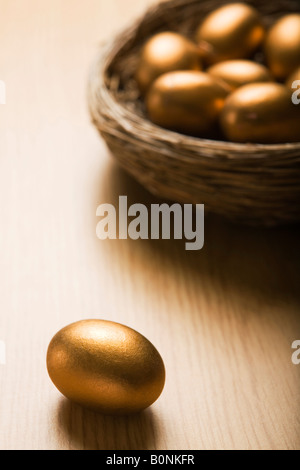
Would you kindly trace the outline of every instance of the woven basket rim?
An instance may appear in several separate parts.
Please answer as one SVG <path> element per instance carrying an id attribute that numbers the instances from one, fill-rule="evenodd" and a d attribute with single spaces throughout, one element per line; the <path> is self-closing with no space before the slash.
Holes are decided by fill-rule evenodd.
<path id="1" fill-rule="evenodd" d="M 102 90 L 101 99 L 102 103 L 105 104 L 105 114 L 113 120 L 118 116 L 120 118 L 118 122 L 121 128 L 136 139 L 137 137 L 140 143 L 144 142 L 147 143 L 151 137 L 151 147 L 155 141 L 159 144 L 178 144 L 181 148 L 190 149 L 193 151 L 207 149 L 214 151 L 228 152 L 228 158 L 233 158 L 236 156 L 248 158 L 250 153 L 252 157 L 264 159 L 274 151 L 278 152 L 292 150 L 290 151 L 300 152 L 300 142 L 272 144 L 252 143 L 240 143 L 223 140 L 216 140 L 186 135 L 160 127 L 151 122 L 147 117 L 138 116 L 131 110 L 118 101 L 114 94 L 105 83 L 105 76 L 106 72 L 116 58 L 117 55 L 128 41 L 124 41 L 124 38 L 130 38 L 135 35 L 139 27 L 145 16 L 153 13 L 158 7 L 171 5 L 175 0 L 164 0 L 149 7 L 145 12 L 138 16 L 135 20 L 119 30 L 112 39 L 101 43 L 99 48 L 97 57 L 91 67 L 88 79 L 88 94 L 90 95 L 93 84 L 97 83 L 97 88 Z M 105 125 L 105 132 L 114 131 Z M 177 3 L 185 3 L 185 0 L 177 0 Z M 215 157 L 212 152 L 212 157 Z"/>

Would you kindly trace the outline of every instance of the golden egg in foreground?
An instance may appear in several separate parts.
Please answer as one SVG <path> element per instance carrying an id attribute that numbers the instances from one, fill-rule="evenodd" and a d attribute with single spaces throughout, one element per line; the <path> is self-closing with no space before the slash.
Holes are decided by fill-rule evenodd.
<path id="1" fill-rule="evenodd" d="M 262 24 L 260 16 L 257 10 L 250 6 L 244 3 L 232 3 L 220 7 L 209 14 L 200 25 L 196 33 L 196 40 L 207 63 L 211 64 L 227 60 L 248 58 L 258 47 L 262 42 L 265 35 L 265 30 Z"/>
<path id="2" fill-rule="evenodd" d="M 268 81 L 272 81 L 272 78 L 268 70 L 265 66 L 249 60 L 230 60 L 228 61 L 220 62 L 210 67 L 206 72 L 224 81 L 234 89 L 249 83 L 261 82 Z"/>
<path id="3" fill-rule="evenodd" d="M 295 14 L 284 15 L 268 31 L 265 43 L 265 53 L 268 66 L 275 77 L 279 80 L 285 80 L 296 68 L 300 66 L 300 14 Z"/>
<path id="4" fill-rule="evenodd" d="M 300 106 L 294 105 L 291 99 L 291 93 L 285 85 L 270 82 L 268 83 L 259 83 L 249 84 L 241 87 L 236 90 L 226 99 L 225 104 L 220 116 L 221 126 L 225 135 L 230 141 L 247 143 L 262 143 L 267 144 L 296 142 L 300 141 Z"/>
<path id="5" fill-rule="evenodd" d="M 159 76 L 170 71 L 179 70 L 202 70 L 200 54 L 198 48 L 192 41 L 177 33 L 168 31 L 155 35 L 147 41 L 142 50 L 135 78 L 142 93 L 146 92 L 152 82 Z"/>
<path id="6" fill-rule="evenodd" d="M 61 393 L 71 400 L 85 407 L 107 414 L 126 414 L 138 412 L 150 406 L 159 396 L 163 389 L 165 381 L 165 368 L 161 357 L 151 342 L 138 332 L 128 327 L 115 322 L 100 320 L 83 320 L 67 326 L 59 331 L 50 342 L 47 353 L 47 367 L 50 378 Z"/>
<path id="7" fill-rule="evenodd" d="M 300 85 L 295 86 L 294 82 L 298 80 L 300 83 L 300 65 L 288 78 L 285 83 L 287 87 L 291 90 L 295 90 L 300 87 Z M 294 83 L 294 87 L 293 85 Z"/>
<path id="8" fill-rule="evenodd" d="M 163 75 L 156 80 L 151 87 L 146 97 L 146 104 L 147 110 L 150 120 L 159 126 L 175 131 L 189 135 L 202 136 L 211 136 L 215 130 L 214 126 L 217 122 L 218 116 L 224 104 L 225 99 L 230 91 L 228 85 L 203 72 L 189 71 L 183 71 L 179 72 L 171 72 Z"/>

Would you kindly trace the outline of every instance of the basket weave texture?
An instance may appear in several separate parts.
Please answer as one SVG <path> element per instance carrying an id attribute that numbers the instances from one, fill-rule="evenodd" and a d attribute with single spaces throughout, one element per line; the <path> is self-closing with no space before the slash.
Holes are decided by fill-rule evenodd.
<path id="1" fill-rule="evenodd" d="M 199 23 L 207 13 L 228 2 L 220 0 L 173 0 L 160 3 L 147 11 L 144 16 L 110 42 L 101 48 L 90 73 L 88 91 L 88 102 L 92 121 L 121 166 L 152 193 L 161 198 L 181 203 L 205 204 L 205 210 L 222 215 L 236 222 L 258 225 L 277 225 L 300 221 L 300 143 L 268 145 L 256 144 L 243 144 L 190 137 L 158 127 L 149 121 L 134 78 L 141 48 L 145 41 L 155 33 L 166 30 L 178 31 L 191 39 Z M 267 27 L 283 14 L 299 11 L 299 0 L 254 0 L 246 2 L 260 10 Z"/>

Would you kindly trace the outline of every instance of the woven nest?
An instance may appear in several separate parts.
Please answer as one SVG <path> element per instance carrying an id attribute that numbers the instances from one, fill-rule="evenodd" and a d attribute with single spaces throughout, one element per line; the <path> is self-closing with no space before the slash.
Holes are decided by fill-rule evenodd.
<path id="1" fill-rule="evenodd" d="M 220 0 L 172 0 L 154 6 L 132 26 L 100 50 L 90 75 L 88 99 L 92 120 L 121 166 L 152 193 L 162 198 L 182 203 L 205 204 L 205 210 L 219 214 L 238 222 L 260 225 L 276 225 L 300 221 L 300 143 L 273 145 L 243 144 L 190 137 L 158 127 L 148 120 L 134 77 L 142 44 L 152 35 L 163 30 L 173 30 L 192 38 L 195 30 L 204 15 L 227 2 Z M 260 10 L 267 27 L 282 14 L 299 11 L 299 0 L 279 0 L 273 1 L 254 0 L 247 2 Z"/>

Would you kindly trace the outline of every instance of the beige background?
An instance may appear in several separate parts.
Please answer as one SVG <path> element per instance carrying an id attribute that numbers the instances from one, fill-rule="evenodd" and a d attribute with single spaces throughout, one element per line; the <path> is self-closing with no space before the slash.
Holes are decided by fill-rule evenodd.
<path id="1" fill-rule="evenodd" d="M 206 221 L 204 249 L 197 253 L 185 253 L 183 243 L 170 241 L 99 241 L 96 236 L 96 208 L 100 203 L 117 201 L 119 194 L 127 194 L 130 202 L 150 202 L 154 199 L 119 170 L 89 121 L 85 97 L 88 69 L 101 40 L 106 39 L 130 21 L 151 2 L 143 0 L 0 0 L 0 78 L 7 84 L 7 104 L 0 107 L 0 194 L 1 216 L 0 245 L 1 249 L 0 280 L 0 340 L 6 341 L 7 365 L 0 365 L 0 448 L 5 449 L 300 449 L 300 367 L 291 363 L 291 342 L 300 338 L 299 247 L 299 228 L 259 229 L 239 228 L 212 216 Z M 79 319 L 100 317 L 125 323 L 146 335 L 156 346 L 164 358 L 167 374 L 165 390 L 159 400 L 142 415 L 126 418 L 108 418 L 83 410 L 64 399 L 51 383 L 45 367 L 45 355 L 50 338 L 63 326 Z"/>

